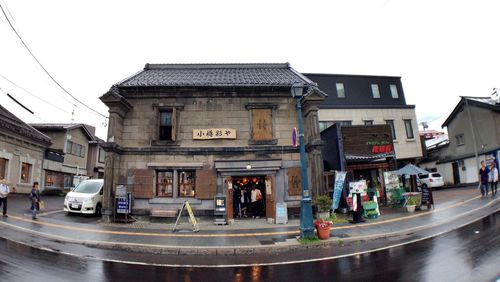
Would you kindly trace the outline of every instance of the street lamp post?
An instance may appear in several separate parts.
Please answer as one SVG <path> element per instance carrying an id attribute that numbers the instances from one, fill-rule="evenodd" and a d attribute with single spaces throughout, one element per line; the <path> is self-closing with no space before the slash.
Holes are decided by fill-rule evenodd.
<path id="1" fill-rule="evenodd" d="M 302 194 L 300 216 L 300 238 L 314 237 L 314 233 L 312 213 L 312 202 L 308 186 L 307 161 L 305 151 L 305 146 L 303 125 L 301 105 L 301 100 L 303 96 L 303 84 L 297 82 L 292 85 L 291 89 L 291 93 L 296 102 L 296 107 L 298 118 L 298 130 L 300 151 L 301 173 L 301 182 Z"/>

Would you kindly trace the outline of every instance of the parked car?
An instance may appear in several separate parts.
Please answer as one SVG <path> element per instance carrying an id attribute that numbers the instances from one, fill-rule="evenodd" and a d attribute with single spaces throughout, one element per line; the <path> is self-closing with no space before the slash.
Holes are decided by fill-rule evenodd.
<path id="1" fill-rule="evenodd" d="M 100 215 L 102 210 L 103 188 L 103 179 L 93 179 L 89 180 L 85 180 L 81 182 L 70 192 L 66 196 L 64 202 L 64 211 L 68 213 L 72 213 L 91 214 Z"/>
<path id="2" fill-rule="evenodd" d="M 438 173 L 431 173 L 427 174 L 420 174 L 419 177 L 420 186 L 423 188 L 431 187 L 434 188 L 442 187 L 444 186 L 444 182 L 442 176 Z"/>

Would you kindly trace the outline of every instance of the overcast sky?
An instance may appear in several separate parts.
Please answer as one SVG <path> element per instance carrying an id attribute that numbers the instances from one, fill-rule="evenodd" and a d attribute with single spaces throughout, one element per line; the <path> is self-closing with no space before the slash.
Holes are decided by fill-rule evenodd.
<path id="1" fill-rule="evenodd" d="M 429 121 L 432 128 L 439 129 L 441 124 L 459 100 L 459 96 L 490 96 L 493 87 L 500 87 L 500 1 L 373 0 L 319 1 L 236 1 L 189 1 L 51 1 L 0 0 L 1 4 L 15 28 L 38 59 L 57 81 L 72 94 L 95 110 L 107 115 L 107 107 L 97 99 L 115 83 L 141 70 L 146 63 L 274 63 L 289 62 L 299 72 L 319 73 L 383 75 L 401 76 L 407 103 L 416 105 L 418 122 Z M 52 122 L 69 123 L 72 119 L 71 112 L 75 109 L 74 122 L 83 122 L 98 127 L 97 135 L 104 139 L 108 129 L 102 125 L 105 120 L 76 103 L 52 82 L 25 49 L 8 24 L 4 16 L 0 13 L 0 89 L 9 93 L 33 111 L 32 115 L 11 101 L 4 92 L 0 91 L 0 104 L 27 122 Z M 29 94 L 8 82 L 3 76 L 27 90 Z"/>

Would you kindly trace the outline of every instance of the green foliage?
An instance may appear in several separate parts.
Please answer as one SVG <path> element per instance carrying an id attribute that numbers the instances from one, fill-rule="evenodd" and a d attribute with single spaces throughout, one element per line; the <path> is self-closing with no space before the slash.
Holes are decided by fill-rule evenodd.
<path id="1" fill-rule="evenodd" d="M 418 197 L 410 197 L 407 202 L 407 205 L 411 206 L 414 205 L 418 205 L 419 199 Z"/>
<path id="2" fill-rule="evenodd" d="M 301 245 L 310 245 L 319 243 L 321 241 L 316 237 L 315 236 L 311 237 L 299 238 L 298 240 Z"/>
<path id="3" fill-rule="evenodd" d="M 322 212 L 327 212 L 331 209 L 332 203 L 333 203 L 331 198 L 325 195 L 320 196 L 316 197 L 315 202 L 316 206 L 317 206 L 319 211 Z"/>
<path id="4" fill-rule="evenodd" d="M 347 223 L 349 219 L 347 217 L 340 215 L 342 216 L 337 216 L 337 214 L 333 213 L 325 220 L 333 222 L 334 225 L 340 223 Z"/>

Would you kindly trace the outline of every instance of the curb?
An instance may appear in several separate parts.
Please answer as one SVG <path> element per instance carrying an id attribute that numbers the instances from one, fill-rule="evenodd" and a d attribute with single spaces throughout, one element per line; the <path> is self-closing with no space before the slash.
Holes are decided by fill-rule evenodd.
<path id="1" fill-rule="evenodd" d="M 189 247 L 171 246 L 147 244 L 109 242 L 102 242 L 87 240 L 74 240 L 66 237 L 44 233 L 36 231 L 4 222 L 0 223 L 21 231 L 42 236 L 49 240 L 56 242 L 79 244 L 90 248 L 94 248 L 123 251 L 142 253 L 173 255 L 194 255 L 198 256 L 202 255 L 217 256 L 250 255 L 267 254 L 281 254 L 287 252 L 314 250 L 332 247 L 338 245 L 342 246 L 345 243 L 349 243 L 357 241 L 365 241 L 371 239 L 396 237 L 398 236 L 411 235 L 413 232 L 428 229 L 451 222 L 457 219 L 494 205 L 500 200 L 500 198 L 492 201 L 487 204 L 449 218 L 448 220 L 441 222 L 433 222 L 429 224 L 405 229 L 387 233 L 373 234 L 346 238 L 334 237 L 324 241 L 315 244 L 303 245 L 297 242 L 292 242 L 288 244 L 278 245 L 263 245 L 236 247 Z M 34 248 L 60 253 L 61 251 L 50 249 L 32 244 L 21 242 L 1 236 L 4 239 Z M 430 238 L 452 231 L 460 227 L 454 227 L 449 230 L 433 235 L 427 237 Z M 495 210 L 495 212 L 500 211 L 500 207 Z"/>

